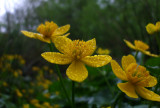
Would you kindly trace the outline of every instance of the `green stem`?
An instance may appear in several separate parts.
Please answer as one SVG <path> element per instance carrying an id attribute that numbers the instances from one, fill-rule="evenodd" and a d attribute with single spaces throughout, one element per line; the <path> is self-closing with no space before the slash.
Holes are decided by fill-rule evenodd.
<path id="1" fill-rule="evenodd" d="M 137 56 L 139 51 L 136 51 L 136 52 L 135 56 L 134 56 L 137 61 Z"/>
<path id="2" fill-rule="evenodd" d="M 61 73 L 59 68 L 57 64 L 55 64 L 58 76 L 60 80 L 60 83 L 64 92 L 66 97 L 68 101 L 71 105 L 73 108 L 72 103 L 66 90 L 64 85 Z M 51 53 L 52 51 L 53 53 L 53 45 L 52 40 L 50 44 L 49 45 Z"/>
<path id="3" fill-rule="evenodd" d="M 120 91 L 117 96 L 112 105 L 112 108 L 115 108 L 118 101 L 121 96 L 122 96 L 123 92 Z"/>
<path id="4" fill-rule="evenodd" d="M 75 108 L 75 83 L 76 82 L 72 81 L 72 104 L 73 108 Z"/>
<path id="5" fill-rule="evenodd" d="M 100 71 L 97 67 L 97 69 L 101 74 L 103 76 L 108 88 L 109 88 L 110 92 L 111 92 L 112 96 L 114 96 L 113 89 L 111 87 L 110 82 L 109 84 L 108 80 L 104 74 L 102 74 L 101 69 Z"/>

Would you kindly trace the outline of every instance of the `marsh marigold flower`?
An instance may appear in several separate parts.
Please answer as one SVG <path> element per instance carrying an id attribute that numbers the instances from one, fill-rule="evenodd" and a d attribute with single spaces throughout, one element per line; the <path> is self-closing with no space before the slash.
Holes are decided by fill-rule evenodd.
<path id="1" fill-rule="evenodd" d="M 128 82 L 122 83 L 118 83 L 118 88 L 128 96 L 134 98 L 138 98 L 138 95 L 145 99 L 153 101 L 159 101 L 160 103 L 160 96 L 157 94 L 145 88 L 146 87 L 152 87 L 156 85 L 157 83 L 157 79 L 149 74 L 149 71 L 146 70 L 146 68 L 140 65 L 136 64 L 136 60 L 135 59 L 132 55 L 127 55 L 129 56 L 123 56 L 121 61 L 122 65 L 122 69 L 119 65 L 115 60 L 112 60 L 111 63 L 112 69 L 114 73 L 118 78 L 122 80 L 126 81 Z"/>
<path id="2" fill-rule="evenodd" d="M 112 58 L 110 56 L 106 55 L 97 55 L 91 56 L 94 52 L 96 48 L 96 40 L 94 39 L 90 40 L 86 42 L 85 41 L 75 40 L 73 41 L 68 38 L 64 37 L 60 37 L 56 38 L 54 43 L 56 48 L 62 53 L 54 52 L 46 52 L 42 54 L 41 54 L 43 58 L 52 63 L 64 65 L 66 64 L 70 64 L 67 70 L 66 69 L 66 73 L 69 78 L 70 79 L 74 81 L 81 82 L 87 78 L 88 76 L 88 72 L 84 64 L 94 67 L 100 67 L 105 65 L 110 62 Z"/>
<path id="3" fill-rule="evenodd" d="M 147 29 L 148 34 L 153 34 L 157 32 L 160 32 L 160 21 L 158 21 L 158 23 L 157 21 L 155 25 L 151 23 L 149 23 L 146 27 L 146 31 Z"/>
<path id="4" fill-rule="evenodd" d="M 40 33 L 36 33 L 25 31 L 21 31 L 24 35 L 31 38 L 38 39 L 44 42 L 50 43 L 51 41 L 54 42 L 54 39 L 59 36 L 68 36 L 69 34 L 69 33 L 65 35 L 64 34 L 70 29 L 70 25 L 68 24 L 64 26 L 60 27 L 58 27 L 58 25 L 52 21 L 50 22 L 46 21 L 45 24 L 40 24 L 37 29 L 37 31 Z"/>
<path id="5" fill-rule="evenodd" d="M 97 50 L 97 54 L 104 55 L 106 55 L 110 54 L 110 50 L 106 49 L 98 48 Z"/>
<path id="6" fill-rule="evenodd" d="M 152 54 L 148 51 L 147 51 L 149 48 L 149 46 L 145 43 L 139 40 L 135 40 L 134 43 L 134 45 L 130 42 L 126 40 L 123 41 L 127 44 L 128 48 L 129 46 L 132 50 L 133 49 L 137 51 L 139 51 L 147 55 L 155 57 L 160 57 L 158 55 Z"/>

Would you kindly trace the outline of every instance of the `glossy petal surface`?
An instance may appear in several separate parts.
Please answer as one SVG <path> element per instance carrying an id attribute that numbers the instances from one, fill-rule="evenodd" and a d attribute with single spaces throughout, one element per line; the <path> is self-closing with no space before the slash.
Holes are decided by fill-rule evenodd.
<path id="1" fill-rule="evenodd" d="M 50 43 L 51 39 L 50 41 L 50 38 L 44 38 L 42 34 L 35 33 L 35 38 L 40 40 L 44 42 Z"/>
<path id="2" fill-rule="evenodd" d="M 135 56 L 129 55 L 127 56 L 123 56 L 121 62 L 122 62 L 122 66 L 125 71 L 126 71 L 127 67 L 132 63 L 136 63 L 136 61 L 134 57 Z"/>
<path id="3" fill-rule="evenodd" d="M 148 51 L 140 50 L 141 52 L 149 56 L 156 57 L 160 57 L 158 55 L 152 54 Z"/>
<path id="4" fill-rule="evenodd" d="M 128 96 L 134 98 L 138 98 L 138 95 L 136 94 L 135 87 L 131 84 L 128 82 L 124 83 L 118 83 L 118 88 Z"/>
<path id="5" fill-rule="evenodd" d="M 126 40 L 124 40 L 124 41 L 128 47 L 130 47 L 132 49 L 136 50 L 135 46 L 130 42 Z"/>
<path id="6" fill-rule="evenodd" d="M 150 76 L 148 79 L 149 81 L 147 86 L 145 87 L 152 87 L 156 85 L 157 83 L 157 78 L 153 76 Z"/>
<path id="7" fill-rule="evenodd" d="M 59 64 L 63 65 L 71 63 L 72 59 L 68 57 L 63 54 L 58 53 L 54 52 L 44 52 L 46 53 L 42 53 L 41 56 L 46 60 L 51 63 Z"/>
<path id="8" fill-rule="evenodd" d="M 96 67 L 100 67 L 105 65 L 109 63 L 112 59 L 110 56 L 106 55 L 95 55 L 93 56 L 86 56 L 86 57 L 81 59 L 83 62 L 89 66 Z"/>
<path id="9" fill-rule="evenodd" d="M 72 63 L 68 68 L 66 72 L 67 75 L 69 79 L 74 80 L 72 81 L 80 82 L 84 81 L 88 76 L 88 72 L 86 68 L 82 62 L 78 61 L 73 61 Z"/>
<path id="10" fill-rule="evenodd" d="M 65 54 L 70 56 L 72 52 L 72 49 L 73 45 L 72 40 L 69 39 L 69 38 L 58 36 L 60 37 L 57 37 L 54 41 L 55 47 L 61 52 Z"/>
<path id="11" fill-rule="evenodd" d="M 126 74 L 115 60 L 111 60 L 111 66 L 114 73 L 119 79 L 127 81 L 128 80 L 126 76 Z"/>
<path id="12" fill-rule="evenodd" d="M 57 28 L 52 35 L 53 36 L 57 36 L 65 34 L 70 28 L 70 25 L 68 23 L 67 25 Z"/>
<path id="13" fill-rule="evenodd" d="M 152 91 L 149 90 L 143 87 L 137 86 L 136 89 L 136 91 L 142 98 L 153 101 L 157 101 L 160 102 L 160 95 L 157 94 Z"/>
<path id="14" fill-rule="evenodd" d="M 31 38 L 35 38 L 35 33 L 26 31 L 21 31 L 24 35 Z"/>

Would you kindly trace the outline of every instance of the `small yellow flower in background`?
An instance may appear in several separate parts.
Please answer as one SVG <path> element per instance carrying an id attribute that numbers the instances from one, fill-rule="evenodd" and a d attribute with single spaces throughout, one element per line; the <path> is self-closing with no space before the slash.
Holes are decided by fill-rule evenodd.
<path id="1" fill-rule="evenodd" d="M 54 107 L 52 108 L 60 108 L 60 105 L 56 104 L 52 106 Z"/>
<path id="2" fill-rule="evenodd" d="M 129 56 L 123 56 L 121 61 L 122 63 L 122 68 L 120 67 L 118 63 L 114 60 L 111 61 L 111 66 L 114 73 L 118 78 L 122 80 L 126 81 L 128 82 L 122 83 L 118 83 L 118 88 L 128 96 L 134 98 L 138 98 L 138 95 L 145 99 L 153 101 L 157 101 L 160 102 L 160 95 L 157 94 L 145 88 L 146 87 L 152 87 L 156 85 L 157 83 L 157 79 L 149 74 L 149 71 L 146 70 L 146 68 L 140 65 L 136 64 L 136 60 L 135 59 L 132 55 L 127 55 Z"/>
<path id="3" fill-rule="evenodd" d="M 52 63 L 64 65 L 72 63 L 71 64 L 68 68 L 66 72 L 66 73 L 69 78 L 70 79 L 74 81 L 81 82 L 85 80 L 88 76 L 88 72 L 84 64 L 86 64 L 93 67 L 99 67 L 103 66 L 107 64 L 111 61 L 112 58 L 108 55 L 99 55 L 89 56 L 93 54 L 96 48 L 96 40 L 94 39 L 90 40 L 86 42 L 85 41 L 75 40 L 73 41 L 68 38 L 64 37 L 57 37 L 54 42 L 55 46 L 61 53 L 55 52 L 46 52 L 41 54 L 43 58 Z"/>
<path id="4" fill-rule="evenodd" d="M 23 108 L 30 108 L 29 105 L 30 104 L 25 104 L 24 103 Z"/>
<path id="5" fill-rule="evenodd" d="M 110 54 L 110 50 L 106 49 L 98 48 L 96 53 L 102 55 L 106 55 Z"/>
<path id="6" fill-rule="evenodd" d="M 19 89 L 16 89 L 16 93 L 18 97 L 22 97 L 23 96 Z"/>
<path id="7" fill-rule="evenodd" d="M 55 94 L 58 95 L 60 94 L 59 91 L 56 91 Z"/>
<path id="8" fill-rule="evenodd" d="M 147 55 L 154 57 L 160 57 L 158 55 L 152 54 L 148 51 L 147 51 L 149 48 L 149 46 L 143 42 L 139 40 L 135 40 L 134 43 L 134 45 L 130 42 L 126 40 L 124 40 L 124 41 L 129 48 L 130 46 L 130 48 L 135 50 L 138 51 L 139 51 Z"/>
<path id="9" fill-rule="evenodd" d="M 58 25 L 52 21 L 50 22 L 46 21 L 45 24 L 42 24 L 38 26 L 37 31 L 40 33 L 36 33 L 25 31 L 21 31 L 24 35 L 31 38 L 38 39 L 44 42 L 50 43 L 52 39 L 52 42 L 54 42 L 54 39 L 57 37 L 62 36 L 62 35 L 66 37 L 67 35 L 68 37 L 69 33 L 65 35 L 64 34 L 70 29 L 70 25 L 68 24 L 64 26 L 60 27 L 58 27 Z"/>
<path id="10" fill-rule="evenodd" d="M 7 87 L 8 86 L 7 82 L 3 82 L 3 84 L 2 82 L 3 86 Z"/>
<path id="11" fill-rule="evenodd" d="M 35 99 L 31 99 L 33 100 L 30 100 L 30 103 L 34 105 L 35 104 L 39 103 L 39 100 Z"/>
<path id="12" fill-rule="evenodd" d="M 160 21 L 156 22 L 156 25 L 155 25 L 151 23 L 149 23 L 146 27 L 146 31 L 147 29 L 148 34 L 153 34 L 157 32 L 160 32 Z"/>

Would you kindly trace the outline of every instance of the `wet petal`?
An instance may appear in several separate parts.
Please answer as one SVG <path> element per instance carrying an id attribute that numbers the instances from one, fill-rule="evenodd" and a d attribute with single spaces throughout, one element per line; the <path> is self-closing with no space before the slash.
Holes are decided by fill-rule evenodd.
<path id="1" fill-rule="evenodd" d="M 67 25 L 57 28 L 52 35 L 53 36 L 62 35 L 66 33 L 70 28 L 70 25 L 68 23 Z"/>
<path id="2" fill-rule="evenodd" d="M 140 51 L 145 54 L 149 56 L 156 57 L 160 57 L 160 56 L 153 54 L 152 55 L 149 51 L 139 50 Z"/>
<path id="3" fill-rule="evenodd" d="M 157 101 L 160 102 L 160 95 L 157 94 L 152 91 L 149 90 L 143 87 L 137 86 L 136 89 L 136 91 L 142 98 L 153 101 Z"/>
<path id="4" fill-rule="evenodd" d="M 128 96 L 134 98 L 138 98 L 138 96 L 135 91 L 135 88 L 131 83 L 127 82 L 125 83 L 118 83 L 118 88 Z"/>
<path id="5" fill-rule="evenodd" d="M 111 60 L 111 66 L 114 73 L 119 79 L 127 81 L 128 80 L 126 74 L 115 60 Z"/>
<path id="6" fill-rule="evenodd" d="M 123 56 L 121 62 L 122 62 L 122 66 L 125 71 L 126 71 L 127 67 L 132 63 L 136 63 L 136 61 L 134 57 L 135 56 L 129 55 L 127 56 Z"/>
<path id="7" fill-rule="evenodd" d="M 51 63 L 59 64 L 63 65 L 71 63 L 72 59 L 63 54 L 54 52 L 44 52 L 46 53 L 42 53 L 41 56 L 46 60 Z"/>
<path id="8" fill-rule="evenodd" d="M 124 41 L 128 47 L 130 47 L 132 49 L 136 50 L 135 46 L 130 42 L 124 39 Z"/>
<path id="9" fill-rule="evenodd" d="M 54 40 L 55 47 L 61 52 L 67 55 L 71 55 L 73 48 L 72 50 L 73 45 L 72 40 L 68 38 L 60 36 L 58 37 Z"/>
<path id="10" fill-rule="evenodd" d="M 82 62 L 78 61 L 73 61 L 72 63 L 68 68 L 66 72 L 66 73 L 69 78 L 70 79 L 74 81 L 81 82 L 85 80 L 88 76 L 88 72 L 86 68 Z"/>
<path id="11" fill-rule="evenodd" d="M 150 34 L 154 34 L 156 31 L 157 30 L 155 25 L 151 23 L 149 23 L 146 27 L 146 29 L 149 35 Z"/>
<path id="12" fill-rule="evenodd" d="M 40 40 L 44 42 L 50 43 L 51 41 L 51 39 L 49 38 L 43 38 L 45 37 L 41 34 L 35 33 L 35 38 Z"/>
<path id="13" fill-rule="evenodd" d="M 35 38 L 35 33 L 26 31 L 21 31 L 24 35 L 31 38 Z"/>
<path id="14" fill-rule="evenodd" d="M 87 56 L 81 59 L 84 63 L 90 66 L 95 67 L 100 67 L 105 65 L 109 63 L 112 59 L 113 58 L 108 55 L 95 55 L 93 56 Z"/>
<path id="15" fill-rule="evenodd" d="M 82 55 L 83 57 L 88 56 L 93 54 L 96 48 L 96 39 L 94 39 L 96 38 L 92 39 L 88 41 L 85 43 L 85 47 Z"/>
<path id="16" fill-rule="evenodd" d="M 54 41 L 57 37 L 61 37 L 59 36 L 53 36 L 51 37 L 53 44 L 54 42 Z M 70 35 L 70 33 L 68 33 L 66 34 L 61 36 L 66 37 L 69 35 Z"/>
<path id="17" fill-rule="evenodd" d="M 149 81 L 147 86 L 145 87 L 152 87 L 156 85 L 157 83 L 157 78 L 153 76 L 150 76 L 148 79 Z"/>

